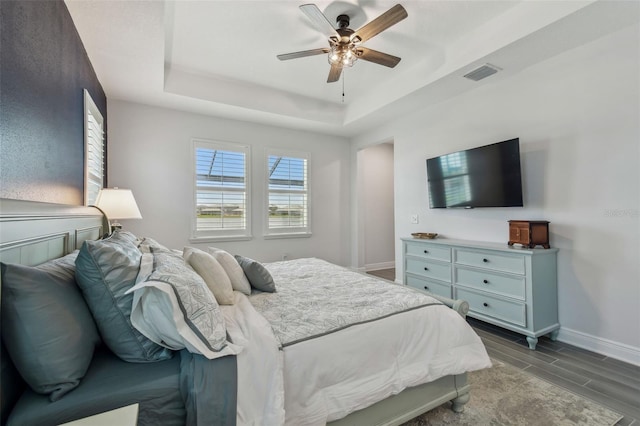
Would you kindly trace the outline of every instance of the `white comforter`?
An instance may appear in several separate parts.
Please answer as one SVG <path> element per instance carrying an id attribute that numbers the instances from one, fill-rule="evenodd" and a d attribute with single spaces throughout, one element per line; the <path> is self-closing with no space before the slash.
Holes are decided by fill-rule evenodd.
<path id="1" fill-rule="evenodd" d="M 435 380 L 446 375 L 457 374 L 489 367 L 491 363 L 481 340 L 459 314 L 423 293 L 389 283 L 382 284 L 401 291 L 402 313 L 386 314 L 391 297 L 377 280 L 316 259 L 301 259 L 296 261 L 267 264 L 279 291 L 272 295 L 261 293 L 248 297 L 236 292 L 236 305 L 223 309 L 228 330 L 234 343 L 239 343 L 245 348 L 238 356 L 238 424 L 257 425 L 321 425 L 368 406 L 406 388 Z M 327 292 L 327 300 L 335 300 L 336 293 L 321 290 L 303 300 L 303 307 L 289 309 L 297 312 L 298 321 L 288 323 L 273 319 L 288 315 L 286 306 L 275 315 L 268 310 L 260 313 L 267 306 L 274 307 L 305 285 L 312 286 L 331 281 L 331 287 L 338 286 L 342 303 L 322 309 L 321 294 Z M 346 314 L 350 302 L 362 307 L 355 316 Z M 301 321 L 300 312 L 311 311 L 304 303 L 317 308 Z M 362 300 L 363 289 L 375 295 L 368 301 Z M 317 275 L 309 271 L 323 270 L 320 283 Z M 340 320 L 331 321 L 331 310 Z M 300 337 L 302 328 L 309 338 Z M 349 317 L 350 324 L 346 324 L 344 316 Z M 380 294 L 385 294 L 385 300 L 381 300 Z M 370 309 L 368 305 L 381 305 Z"/>

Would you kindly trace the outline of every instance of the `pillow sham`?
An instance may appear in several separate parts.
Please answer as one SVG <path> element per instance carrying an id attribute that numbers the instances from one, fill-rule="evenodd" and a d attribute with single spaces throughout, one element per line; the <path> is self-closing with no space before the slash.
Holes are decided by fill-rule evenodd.
<path id="1" fill-rule="evenodd" d="M 147 278 L 139 282 L 126 293 L 133 293 L 133 301 L 131 320 L 134 327 L 155 343 L 176 350 L 185 348 L 193 353 L 199 353 L 210 359 L 237 353 L 242 349 L 227 342 L 224 319 L 214 296 L 200 276 L 172 253 L 162 252 L 143 253 L 142 265 L 153 268 Z M 148 275 L 141 271 L 141 276 Z"/>
<path id="2" fill-rule="evenodd" d="M 252 287 L 264 292 L 275 292 L 276 290 L 275 284 L 271 275 L 265 267 L 260 263 L 252 259 L 235 254 L 235 258 L 238 262 Z"/>
<path id="3" fill-rule="evenodd" d="M 95 346 L 101 342 L 90 312 L 76 284 L 73 273 L 68 271 L 78 252 L 36 267 L 1 263 L 2 292 L 1 305 L 2 337 L 9 355 L 20 374 L 35 392 L 49 395 L 50 401 L 56 401 L 79 385 L 91 362 Z"/>
<path id="4" fill-rule="evenodd" d="M 172 352 L 148 339 L 132 326 L 130 319 L 133 296 L 125 292 L 134 285 L 139 272 L 142 254 L 132 242 L 115 232 L 107 239 L 95 241 L 84 241 L 76 260 L 76 279 L 89 308 L 92 313 L 104 342 L 118 357 L 129 362 L 154 362 L 171 358 Z"/>
<path id="5" fill-rule="evenodd" d="M 207 286 L 212 292 L 215 297 L 219 305 L 230 305 L 234 304 L 234 299 L 233 290 L 230 279 L 223 267 L 220 264 L 212 255 L 196 248 L 190 247 L 185 247 L 183 251 L 185 262 L 194 269 L 197 274 L 202 278 Z"/>
<path id="6" fill-rule="evenodd" d="M 117 229 L 115 230 L 114 230 L 110 237 L 113 240 L 121 240 L 119 241 L 125 240 L 130 242 L 136 245 L 140 243 L 141 239 L 139 238 L 129 231 L 126 231 L 121 229 Z"/>
<path id="7" fill-rule="evenodd" d="M 143 252 L 166 252 L 171 254 L 175 257 L 178 256 L 182 257 L 180 252 L 180 254 L 175 251 L 170 249 L 151 238 L 145 237 L 138 241 L 137 247 Z"/>
<path id="8" fill-rule="evenodd" d="M 75 261 L 80 250 L 76 250 L 62 257 L 50 260 L 39 265 L 35 266 L 36 269 L 55 275 L 63 279 L 72 281 L 74 285 L 78 286 L 75 281 Z"/>
<path id="9" fill-rule="evenodd" d="M 207 250 L 222 266 L 230 279 L 233 290 L 239 291 L 247 295 L 251 295 L 251 286 L 242 268 L 237 261 L 231 254 L 224 250 L 212 247 L 209 247 Z"/>

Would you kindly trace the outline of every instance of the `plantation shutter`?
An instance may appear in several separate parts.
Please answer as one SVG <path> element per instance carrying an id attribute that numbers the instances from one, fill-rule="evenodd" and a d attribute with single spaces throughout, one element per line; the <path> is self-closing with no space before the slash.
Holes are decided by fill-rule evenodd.
<path id="1" fill-rule="evenodd" d="M 84 90 L 85 130 L 84 134 L 85 138 L 85 205 L 94 205 L 100 190 L 104 184 L 104 159 L 105 155 L 104 132 L 104 121 L 100 112 L 88 92 Z"/>
<path id="2" fill-rule="evenodd" d="M 267 235 L 280 234 L 306 234 L 310 232 L 309 221 L 309 200 L 308 161 L 309 155 L 305 153 L 288 153 L 269 150 L 267 157 L 268 181 L 268 207 L 267 211 L 268 223 Z"/>
<path id="3" fill-rule="evenodd" d="M 194 238 L 218 237 L 249 237 L 249 196 L 248 163 L 249 149 L 245 146 L 211 141 L 197 140 L 194 144 L 195 178 L 195 225 L 192 233 Z"/>

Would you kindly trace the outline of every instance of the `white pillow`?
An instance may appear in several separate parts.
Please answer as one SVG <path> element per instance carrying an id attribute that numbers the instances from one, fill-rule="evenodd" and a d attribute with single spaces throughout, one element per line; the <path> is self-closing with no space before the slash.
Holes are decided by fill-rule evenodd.
<path id="1" fill-rule="evenodd" d="M 183 252 L 185 261 L 202 277 L 208 287 L 214 295 L 219 305 L 230 305 L 234 304 L 234 298 L 232 285 L 230 279 L 222 265 L 210 254 L 197 248 L 185 247 Z"/>
<path id="2" fill-rule="evenodd" d="M 230 279 L 233 290 L 239 291 L 247 295 L 251 295 L 251 286 L 242 268 L 235 258 L 229 253 L 223 250 L 213 247 L 208 247 L 208 251 L 222 266 Z"/>
<path id="3" fill-rule="evenodd" d="M 145 265 L 153 264 L 153 273 L 139 275 L 140 280 L 125 293 L 133 293 L 132 311 L 130 317 L 132 325 L 141 333 L 154 342 L 169 349 L 178 350 L 186 348 L 191 352 L 201 354 L 209 359 L 239 353 L 242 348 L 227 341 L 227 332 L 223 316 L 213 294 L 207 287 L 203 279 L 180 259 L 169 252 L 164 253 L 144 253 L 143 257 L 153 256 L 153 262 L 144 262 Z"/>

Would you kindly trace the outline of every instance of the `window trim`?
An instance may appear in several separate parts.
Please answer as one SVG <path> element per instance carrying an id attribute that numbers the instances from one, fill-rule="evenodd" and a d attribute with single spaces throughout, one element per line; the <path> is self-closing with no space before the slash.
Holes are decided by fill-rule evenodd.
<path id="1" fill-rule="evenodd" d="M 99 186 L 99 189 L 103 188 L 105 183 L 105 158 L 106 156 L 105 143 L 104 118 L 87 90 L 83 88 L 84 147 L 84 206 L 94 205 L 98 194 L 96 193 L 94 198 L 90 199 L 89 183 L 92 182 Z M 100 145 L 98 148 L 101 152 L 100 165 L 101 167 L 99 171 L 90 167 L 89 156 L 90 146 L 95 145 L 90 142 L 90 138 L 89 119 L 89 114 L 96 120 L 100 127 L 101 135 Z"/>
<path id="2" fill-rule="evenodd" d="M 191 138 L 191 157 L 190 157 L 192 172 L 192 204 L 193 212 L 191 216 L 190 236 L 189 241 L 194 242 L 239 241 L 252 240 L 251 203 L 252 194 L 251 191 L 251 147 L 246 144 L 199 138 Z M 233 229 L 229 230 L 209 231 L 205 232 L 197 230 L 197 214 L 196 216 L 198 190 L 197 185 L 196 150 L 201 147 L 220 150 L 245 153 L 245 226 L 244 230 Z"/>
<path id="3" fill-rule="evenodd" d="M 265 174 L 264 185 L 265 193 L 263 205 L 264 230 L 263 235 L 264 239 L 293 238 L 303 238 L 312 236 L 311 225 L 311 210 L 312 206 L 311 199 L 311 153 L 304 151 L 295 151 L 270 147 L 265 148 L 264 162 Z M 307 213 L 306 226 L 294 228 L 269 228 L 269 201 L 270 197 L 269 180 L 270 171 L 269 166 L 269 157 L 273 155 L 295 158 L 300 158 L 306 160 L 306 207 Z"/>

